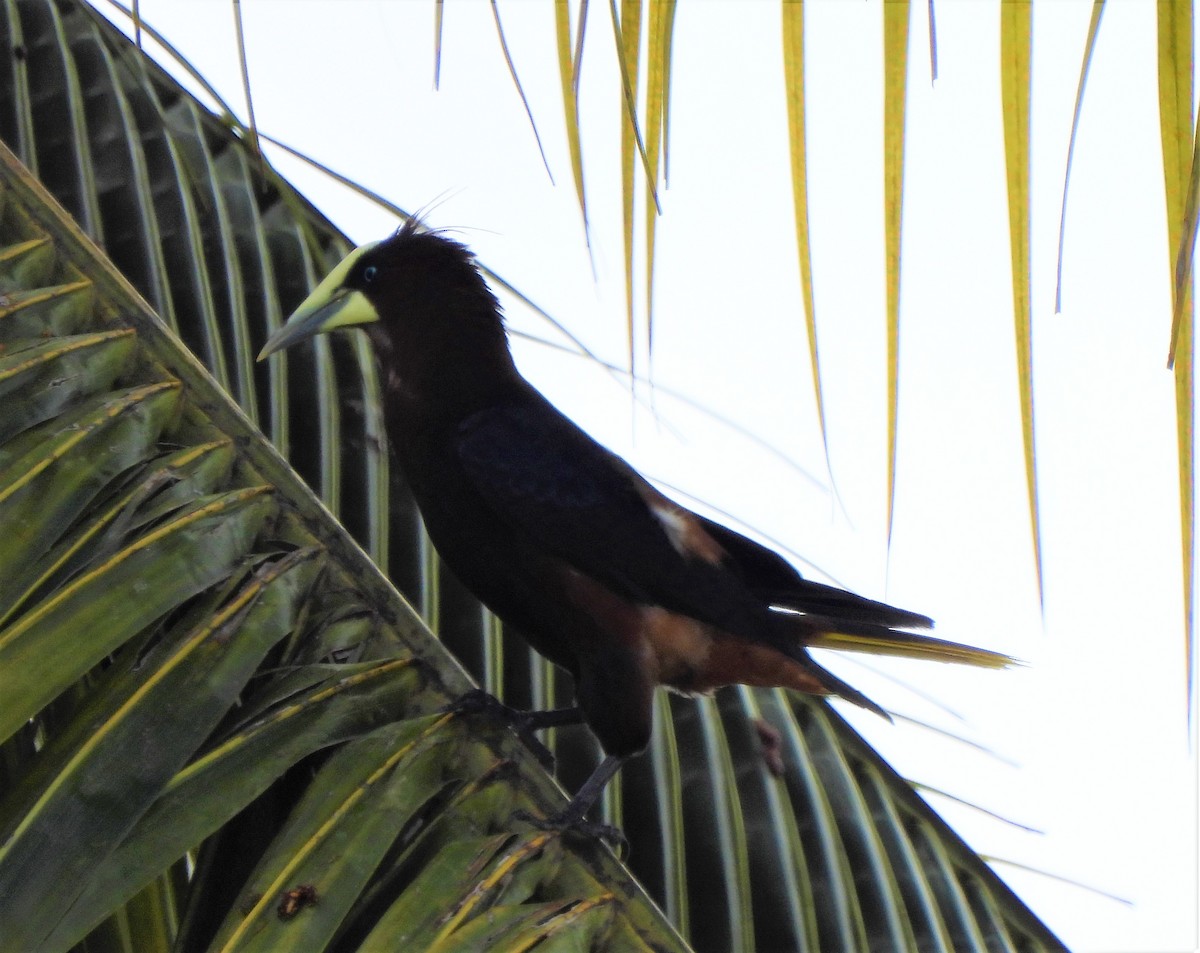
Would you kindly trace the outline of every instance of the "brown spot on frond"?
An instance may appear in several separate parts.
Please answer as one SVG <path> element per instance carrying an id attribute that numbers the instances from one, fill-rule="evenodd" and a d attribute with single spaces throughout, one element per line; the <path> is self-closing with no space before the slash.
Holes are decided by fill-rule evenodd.
<path id="1" fill-rule="evenodd" d="M 284 892 L 276 909 L 279 919 L 286 920 L 293 918 L 307 906 L 317 906 L 319 898 L 316 888 L 310 884 L 304 884 Z"/>

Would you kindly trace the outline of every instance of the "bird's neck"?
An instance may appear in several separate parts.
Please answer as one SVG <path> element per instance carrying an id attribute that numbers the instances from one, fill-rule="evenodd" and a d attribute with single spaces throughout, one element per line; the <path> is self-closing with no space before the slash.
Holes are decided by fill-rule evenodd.
<path id="1" fill-rule="evenodd" d="M 375 331 L 377 325 L 368 326 L 377 353 L 389 402 L 404 408 L 404 413 L 420 415 L 434 413 L 446 420 L 460 420 L 480 409 L 495 403 L 521 384 L 522 379 L 513 361 L 502 325 L 497 320 L 485 321 L 454 321 L 452 332 L 395 336 Z"/>

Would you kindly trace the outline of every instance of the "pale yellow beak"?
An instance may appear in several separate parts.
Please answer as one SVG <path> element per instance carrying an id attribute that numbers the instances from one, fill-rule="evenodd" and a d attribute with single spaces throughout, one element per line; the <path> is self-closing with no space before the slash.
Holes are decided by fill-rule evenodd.
<path id="1" fill-rule="evenodd" d="M 361 256 L 374 248 L 379 242 L 372 242 L 356 248 L 324 278 L 278 330 L 267 341 L 257 358 L 260 362 L 270 355 L 315 335 L 339 328 L 378 321 L 379 315 L 369 299 L 360 291 L 345 287 L 344 283 Z"/>

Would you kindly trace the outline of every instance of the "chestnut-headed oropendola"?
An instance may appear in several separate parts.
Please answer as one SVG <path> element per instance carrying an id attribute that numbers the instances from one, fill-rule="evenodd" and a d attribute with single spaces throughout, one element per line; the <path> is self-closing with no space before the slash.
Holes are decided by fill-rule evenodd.
<path id="1" fill-rule="evenodd" d="M 314 290 L 263 348 L 260 359 L 319 333 L 361 324 L 373 344 L 382 375 L 387 433 L 423 517 L 429 535 L 445 563 L 486 606 L 574 679 L 577 710 L 531 714 L 526 729 L 583 718 L 607 755 L 562 813 L 542 823 L 564 828 L 578 825 L 622 762 L 646 748 L 651 734 L 653 693 L 659 685 L 686 693 L 704 693 L 725 685 L 779 686 L 818 695 L 837 695 L 887 717 L 881 708 L 811 659 L 809 647 L 825 647 L 998 667 L 1012 661 L 1003 655 L 904 631 L 933 626 L 930 618 L 806 579 L 779 554 L 670 500 L 619 457 L 588 436 L 521 376 L 513 362 L 499 305 L 465 246 L 412 220 L 390 237 L 355 248 Z"/>

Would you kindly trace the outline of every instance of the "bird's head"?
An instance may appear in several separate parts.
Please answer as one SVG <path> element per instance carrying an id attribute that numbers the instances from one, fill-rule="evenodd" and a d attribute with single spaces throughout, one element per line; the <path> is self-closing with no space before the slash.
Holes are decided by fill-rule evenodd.
<path id="1" fill-rule="evenodd" d="M 355 248 L 319 283 L 284 324 L 269 338 L 259 355 L 259 360 L 315 335 L 354 325 L 365 325 L 375 345 L 402 360 L 421 355 L 432 358 L 445 342 L 459 349 L 479 342 L 490 351 L 498 344 L 508 351 L 498 303 L 477 269 L 473 254 L 463 245 L 412 220 L 388 238 Z"/>

